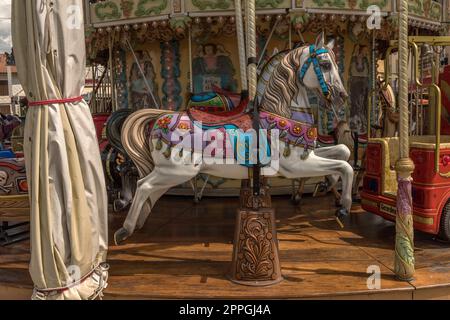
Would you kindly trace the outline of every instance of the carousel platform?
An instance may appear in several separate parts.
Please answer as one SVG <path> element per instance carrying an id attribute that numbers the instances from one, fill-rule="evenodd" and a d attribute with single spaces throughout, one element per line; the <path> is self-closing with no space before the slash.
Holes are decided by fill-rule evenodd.
<path id="1" fill-rule="evenodd" d="M 228 281 L 226 276 L 230 265 L 237 198 L 219 199 L 207 198 L 195 206 L 191 198 L 175 197 L 165 197 L 158 204 L 144 228 L 137 232 L 124 246 L 111 246 L 109 254 L 110 272 L 109 286 L 105 294 L 105 299 L 312 299 L 450 299 L 450 244 L 440 243 L 428 235 L 416 232 L 416 278 L 410 282 L 396 281 L 393 270 L 394 225 L 356 207 L 350 221 L 345 229 L 340 229 L 333 218 L 333 198 L 305 198 L 301 206 L 295 207 L 287 197 L 273 197 L 273 203 L 276 210 L 281 263 L 284 281 L 275 286 L 254 288 L 237 285 Z M 28 274 L 29 242 L 23 242 L 0 248 L 0 299 L 30 299 L 32 284 Z M 368 266 L 379 266 L 381 273 L 381 288 L 373 290 L 367 289 Z M 124 214 L 110 214 L 111 233 L 119 227 L 124 218 Z"/>

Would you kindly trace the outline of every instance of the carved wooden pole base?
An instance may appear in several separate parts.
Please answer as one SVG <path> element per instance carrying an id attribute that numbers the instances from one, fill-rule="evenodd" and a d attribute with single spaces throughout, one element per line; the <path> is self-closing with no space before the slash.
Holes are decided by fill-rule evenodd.
<path id="1" fill-rule="evenodd" d="M 230 280 L 235 283 L 250 286 L 267 286 L 282 282 L 282 278 L 275 221 L 275 212 L 271 207 L 270 196 L 268 192 L 268 187 L 261 188 L 261 196 L 256 197 L 252 195 L 250 188 L 243 188 L 241 192 L 241 203 L 242 207 L 238 210 L 237 214 L 233 254 L 230 276 Z"/>
<path id="2" fill-rule="evenodd" d="M 396 221 L 395 254 L 394 269 L 397 279 L 404 281 L 409 281 L 413 280 L 415 269 L 414 246 L 414 235 L 412 207 L 411 174 L 414 170 L 414 164 L 410 158 L 404 158 L 397 161 L 396 168 L 398 175 L 397 210 Z"/>

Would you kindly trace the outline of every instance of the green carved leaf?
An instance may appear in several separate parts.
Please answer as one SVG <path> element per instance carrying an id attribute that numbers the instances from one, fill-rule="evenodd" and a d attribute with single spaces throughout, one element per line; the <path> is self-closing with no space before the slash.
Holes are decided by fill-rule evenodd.
<path id="1" fill-rule="evenodd" d="M 212 9 L 220 9 L 225 10 L 231 8 L 232 2 L 231 0 L 208 0 L 210 1 L 204 0 L 192 0 L 193 5 L 201 10 L 205 10 L 209 8 Z"/>
<path id="2" fill-rule="evenodd" d="M 345 8 L 346 4 L 345 0 L 314 0 L 312 1 L 320 7 L 324 7 L 326 5 L 330 7 L 339 8 Z"/>
<path id="3" fill-rule="evenodd" d="M 408 264 L 414 264 L 414 250 L 413 245 L 410 240 L 406 235 L 398 235 L 396 241 L 396 249 L 397 253 L 401 258 L 404 261 Z"/>
<path id="4" fill-rule="evenodd" d="M 117 4 L 111 1 L 107 1 L 109 2 L 105 2 L 97 3 L 95 6 L 95 13 L 98 18 L 103 21 L 103 20 L 108 19 L 117 19 L 121 18 L 121 14 L 119 8 Z"/>
<path id="5" fill-rule="evenodd" d="M 281 4 L 283 3 L 283 0 L 256 0 L 256 4 L 257 8 L 268 8 L 266 7 L 276 8 Z"/>
<path id="6" fill-rule="evenodd" d="M 408 5 L 409 12 L 419 15 L 423 15 L 424 11 L 423 0 L 413 0 L 409 2 Z"/>
<path id="7" fill-rule="evenodd" d="M 137 8 L 135 12 L 135 16 L 139 17 L 146 16 L 153 14 L 157 15 L 167 8 L 168 4 L 168 0 L 140 0 L 137 6 Z M 147 4 L 151 3 L 151 5 L 150 6 Z"/>
<path id="8" fill-rule="evenodd" d="M 430 14 L 430 18 L 434 20 L 439 21 L 441 20 L 441 16 L 442 8 L 440 4 L 435 2 L 432 2 L 431 5 Z"/>

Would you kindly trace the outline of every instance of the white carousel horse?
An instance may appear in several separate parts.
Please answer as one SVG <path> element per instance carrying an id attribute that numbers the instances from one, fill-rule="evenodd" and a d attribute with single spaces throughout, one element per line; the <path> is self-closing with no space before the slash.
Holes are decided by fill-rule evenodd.
<path id="1" fill-rule="evenodd" d="M 293 100 L 292 100 L 290 108 L 292 113 L 291 118 L 295 120 L 313 125 L 315 125 L 315 121 L 312 108 L 310 104 L 307 92 L 305 87 L 301 86 Z M 262 70 L 258 81 L 257 92 L 257 98 L 260 103 L 262 100 L 273 73 L 277 67 L 290 51 L 289 49 L 278 53 L 271 57 Z M 339 142 L 336 145 L 324 147 L 315 148 L 315 155 L 331 159 L 338 160 L 349 161 L 351 153 L 349 151 L 349 145 Z M 325 183 L 319 183 L 316 187 L 315 193 L 318 191 L 333 191 L 336 198 L 336 202 L 340 204 L 340 196 L 336 188 L 339 179 L 339 175 L 332 175 L 330 176 L 326 176 Z M 294 190 L 293 199 L 296 204 L 299 204 L 302 197 L 303 189 L 305 183 L 308 178 L 302 178 L 300 181 L 300 185 L 298 190 Z M 330 53 L 332 56 L 332 63 L 334 63 L 334 55 L 332 50 L 330 48 Z M 333 43 L 328 45 L 332 47 Z"/>
<path id="2" fill-rule="evenodd" d="M 343 188 L 341 200 L 342 208 L 337 210 L 336 217 L 341 218 L 347 216 L 350 211 L 352 202 L 351 195 L 353 176 L 353 169 L 346 161 L 330 159 L 333 148 L 323 148 L 319 150 L 308 150 L 315 142 L 316 132 L 309 124 L 292 120 L 291 102 L 295 98 L 306 93 L 305 88 L 316 91 L 328 107 L 343 105 L 347 94 L 340 77 L 337 66 L 331 53 L 332 43 L 325 47 L 324 38 L 321 34 L 314 45 L 294 49 L 287 54 L 275 69 L 259 105 L 261 118 L 260 125 L 263 129 L 280 129 L 279 146 L 285 150 L 279 157 L 279 169 L 277 175 L 289 178 L 311 177 L 328 175 L 341 176 Z M 172 187 L 186 182 L 201 173 L 232 179 L 248 179 L 248 167 L 238 164 L 219 164 L 206 157 L 201 163 L 193 161 L 181 162 L 176 158 L 180 153 L 168 140 L 175 129 L 185 130 L 191 139 L 196 126 L 192 120 L 214 118 L 207 124 L 215 128 L 239 124 L 241 129 L 251 127 L 251 120 L 248 114 L 233 115 L 221 122 L 209 114 L 198 112 L 177 113 L 168 111 L 147 109 L 136 112 L 128 118 L 124 125 L 122 135 L 123 145 L 135 163 L 141 176 L 132 205 L 122 228 L 115 233 L 115 242 L 120 243 L 131 235 L 136 229 L 143 226 L 157 200 Z M 194 151 L 183 149 L 183 159 L 198 155 Z"/>

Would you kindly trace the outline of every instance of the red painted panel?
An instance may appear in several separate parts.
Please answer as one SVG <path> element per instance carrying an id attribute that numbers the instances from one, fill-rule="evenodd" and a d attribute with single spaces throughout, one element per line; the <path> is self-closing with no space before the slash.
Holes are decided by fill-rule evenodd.
<path id="1" fill-rule="evenodd" d="M 94 123 L 96 130 L 98 141 L 100 142 L 102 138 L 102 133 L 104 126 L 108 119 L 110 115 L 111 114 L 94 114 L 93 117 Z"/>
<path id="2" fill-rule="evenodd" d="M 382 171 L 382 162 L 381 164 L 382 154 L 381 145 L 377 143 L 369 143 L 367 147 L 366 162 L 366 172 L 369 174 L 378 176 L 381 175 Z"/>
<path id="3" fill-rule="evenodd" d="M 411 148 L 410 152 L 410 156 L 413 161 L 415 165 L 415 169 L 413 175 L 414 182 L 418 183 L 427 184 L 444 185 L 450 187 L 450 179 L 442 177 L 436 174 L 434 163 L 435 154 L 434 150 L 426 149 Z M 441 149 L 440 156 L 439 165 L 439 169 L 441 173 L 445 173 L 450 172 L 450 162 L 444 160 L 450 159 L 450 149 Z"/>

